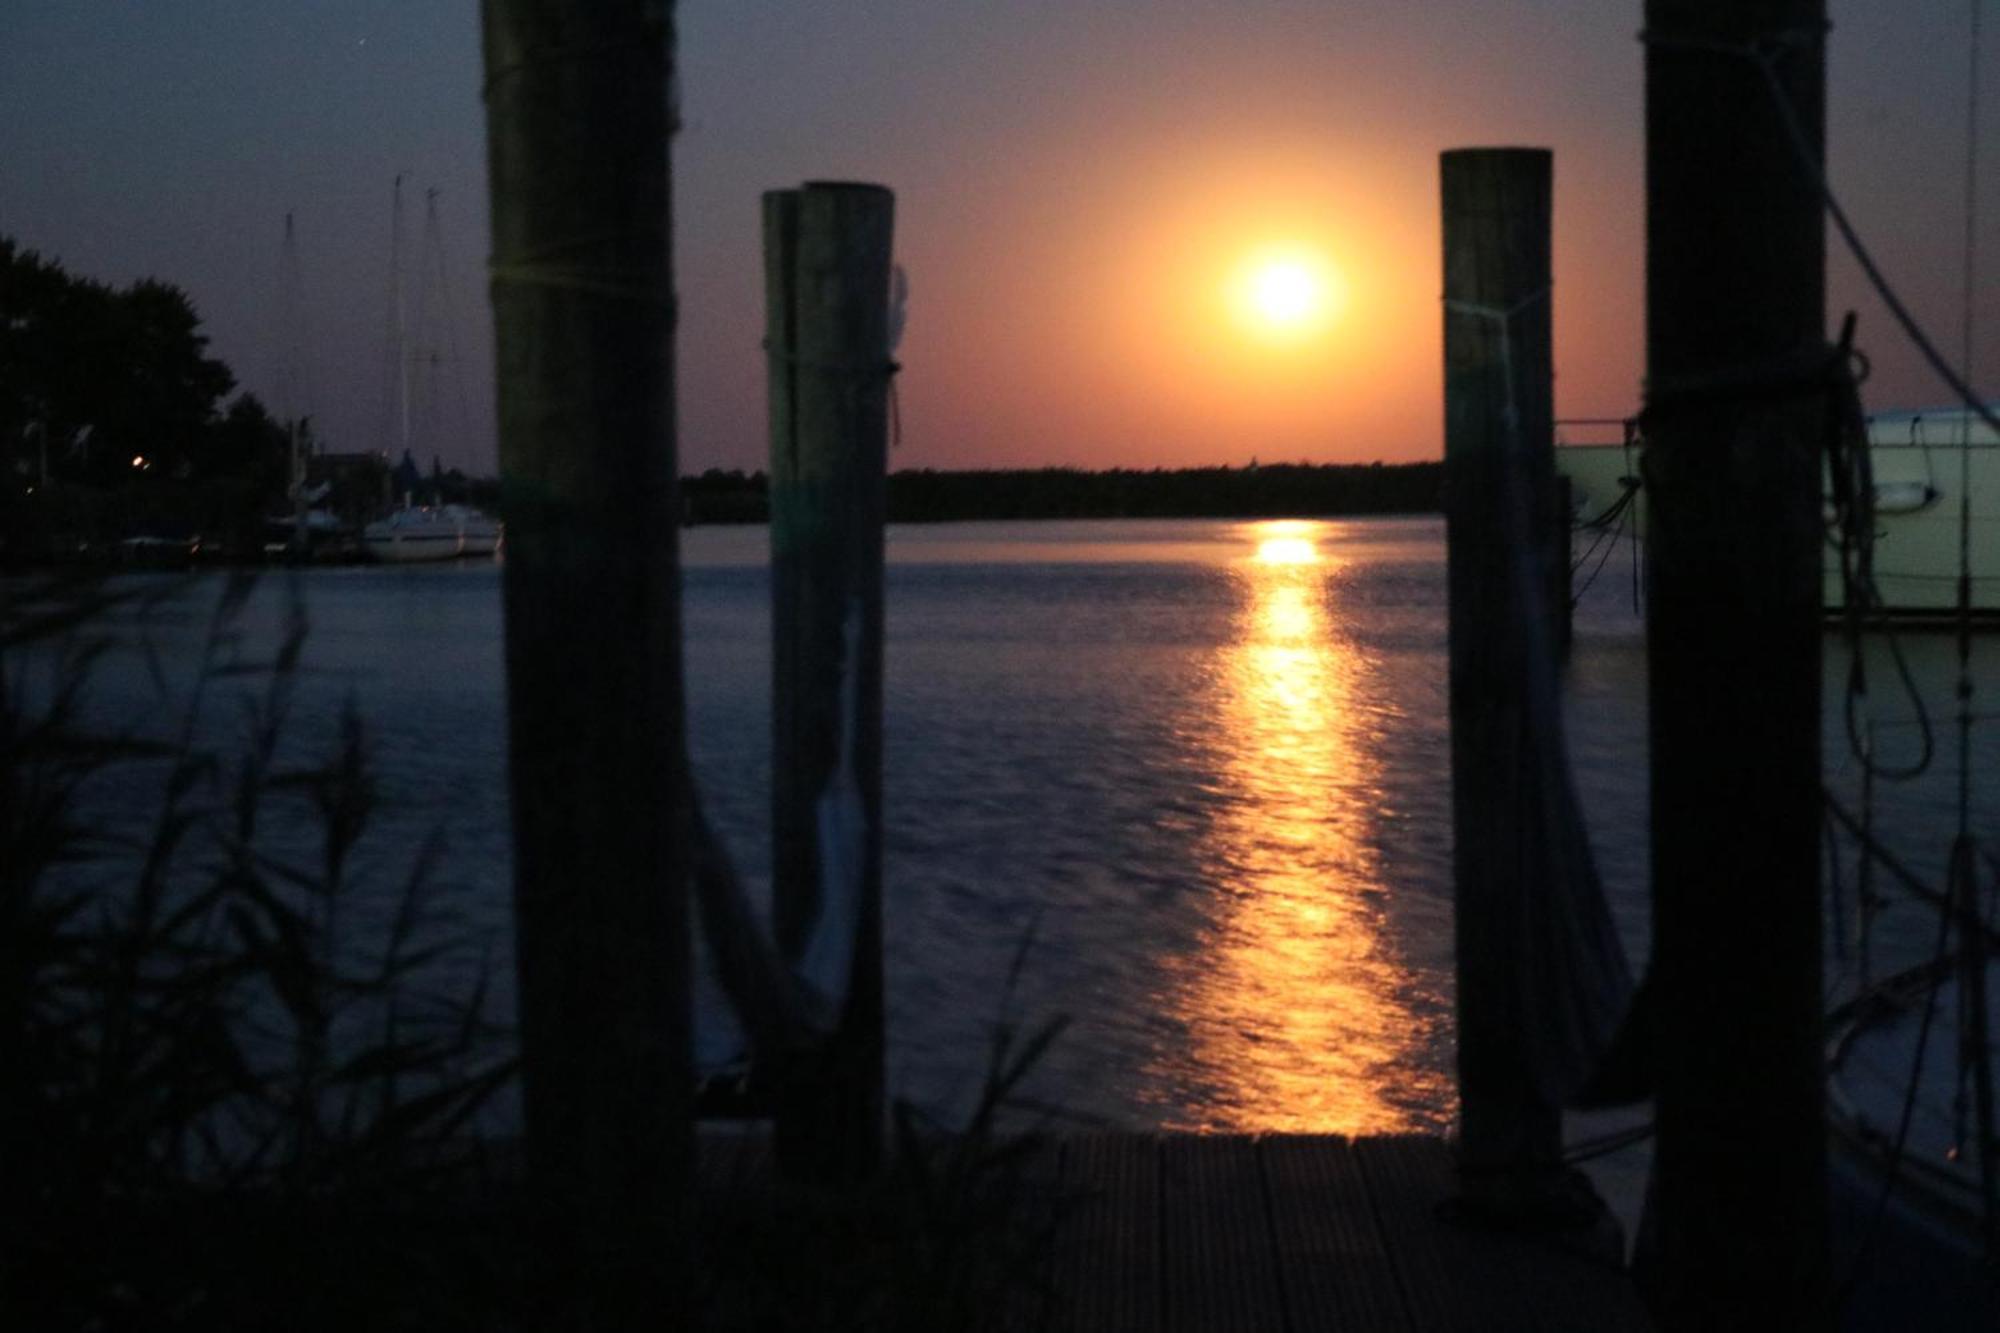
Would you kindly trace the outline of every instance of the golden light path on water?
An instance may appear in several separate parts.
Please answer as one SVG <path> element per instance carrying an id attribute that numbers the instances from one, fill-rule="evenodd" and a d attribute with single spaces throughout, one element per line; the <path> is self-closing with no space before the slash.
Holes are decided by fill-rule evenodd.
<path id="1" fill-rule="evenodd" d="M 1368 833 L 1380 792 L 1371 728 L 1358 712 L 1371 664 L 1336 624 L 1339 553 L 1325 545 L 1322 524 L 1277 522 L 1246 525 L 1249 554 L 1235 567 L 1242 597 L 1235 638 L 1220 652 L 1213 675 L 1224 809 L 1209 832 L 1207 874 L 1219 901 L 1203 945 L 1184 961 L 1166 1000 L 1177 1009 L 1214 1104 L 1192 1108 L 1189 1127 L 1236 1131 L 1388 1132 L 1423 1127 L 1410 1108 L 1449 1095 L 1420 1054 L 1433 1035 L 1407 1002 L 1411 979 L 1387 940 L 1381 874 Z"/>

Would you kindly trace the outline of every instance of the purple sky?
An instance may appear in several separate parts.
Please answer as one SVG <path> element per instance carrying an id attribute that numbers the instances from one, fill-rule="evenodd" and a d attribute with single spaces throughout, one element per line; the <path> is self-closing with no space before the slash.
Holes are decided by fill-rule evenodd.
<path id="1" fill-rule="evenodd" d="M 1435 154 L 1455 145 L 1525 142 L 1556 150 L 1558 413 L 1618 416 L 1637 402 L 1642 298 L 1640 6 L 1592 0 L 870 0 L 684 0 L 680 7 L 684 132 L 675 145 L 683 469 L 760 466 L 764 453 L 757 195 L 808 178 L 878 179 L 899 192 L 899 253 L 912 282 L 897 466 L 1122 465 L 1436 457 L 1441 441 Z M 476 4 L 460 0 L 11 0 L 0 26 L 0 229 L 81 273 L 117 282 L 154 274 L 190 291 L 220 354 L 267 400 L 277 396 L 281 217 L 297 213 L 306 402 L 333 448 L 383 447 L 391 178 L 407 175 L 409 253 L 415 259 L 425 188 L 437 187 L 455 318 L 436 340 L 457 346 L 461 378 L 441 384 L 444 461 L 483 473 L 493 464 L 484 154 Z M 1948 349 L 1959 345 L 1967 0 L 1833 4 L 1829 157 L 1836 187 L 1908 301 Z M 1351 292 L 1333 328 L 1313 346 L 1271 349 L 1215 317 L 1207 296 L 1238 254 L 1276 239 L 1320 248 Z M 1976 383 L 2000 394 L 2000 21 L 1988 3 L 1981 158 L 1984 259 Z M 1836 252 L 1829 310 L 1859 307 L 1876 409 L 1944 401 Z"/>

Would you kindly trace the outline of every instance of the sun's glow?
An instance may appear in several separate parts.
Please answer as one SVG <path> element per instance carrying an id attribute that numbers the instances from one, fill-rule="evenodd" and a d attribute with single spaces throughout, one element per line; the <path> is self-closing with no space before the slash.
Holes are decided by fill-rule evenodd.
<path id="1" fill-rule="evenodd" d="M 1257 271 L 1252 280 L 1252 298 L 1260 315 L 1270 323 L 1283 325 L 1294 324 L 1311 316 L 1322 298 L 1319 281 L 1314 273 L 1303 264 L 1293 260 L 1279 260 L 1268 264 Z"/>
<path id="2" fill-rule="evenodd" d="M 1305 246 L 1274 247 L 1259 249 L 1243 259 L 1231 280 L 1233 302 L 1239 318 L 1250 330 L 1269 340 L 1296 341 L 1320 332 L 1336 318 L 1343 290 L 1338 275 L 1324 255 Z"/>

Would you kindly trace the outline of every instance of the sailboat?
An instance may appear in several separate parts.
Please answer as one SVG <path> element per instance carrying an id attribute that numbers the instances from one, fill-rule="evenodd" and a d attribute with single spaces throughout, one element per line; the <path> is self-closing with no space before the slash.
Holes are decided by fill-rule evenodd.
<path id="1" fill-rule="evenodd" d="M 504 533 L 500 522 L 471 506 L 445 502 L 434 493 L 429 503 L 418 503 L 415 470 L 410 461 L 412 429 L 411 362 L 420 359 L 432 383 L 426 404 L 435 406 L 435 378 L 440 358 L 434 350 L 413 355 L 408 345 L 402 269 L 402 177 L 394 181 L 391 278 L 391 329 L 392 369 L 389 385 L 404 461 L 397 474 L 402 506 L 363 528 L 362 548 L 377 561 L 400 563 L 494 557 L 501 548 Z M 444 280 L 441 237 L 437 217 L 435 188 L 427 192 L 424 252 L 419 264 L 420 282 L 433 276 L 442 294 Z M 426 323 L 420 310 L 418 324 L 421 335 Z"/>
<path id="2" fill-rule="evenodd" d="M 474 507 L 457 504 L 406 505 L 364 528 L 363 542 L 370 555 L 379 562 L 398 563 L 469 558 L 492 558 L 499 551 L 502 540 L 502 525 Z"/>

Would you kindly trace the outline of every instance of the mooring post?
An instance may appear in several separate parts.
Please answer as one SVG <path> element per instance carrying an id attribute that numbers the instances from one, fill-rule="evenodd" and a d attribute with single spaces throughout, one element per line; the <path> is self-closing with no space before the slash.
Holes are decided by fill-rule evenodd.
<path id="1" fill-rule="evenodd" d="M 1657 989 L 1657 1142 L 1650 1214 L 1638 1258 L 1649 1297 L 1665 1329 L 1818 1328 L 1828 1321 L 1820 906 L 1821 452 L 1833 368 L 1824 330 L 1823 104 L 1824 0 L 1647 0 L 1645 22 L 1647 174 L 1646 445 L 1654 979 Z"/>
<path id="2" fill-rule="evenodd" d="M 807 986 L 837 1014 L 833 1035 L 817 1060 L 781 1089 L 774 1136 L 780 1165 L 792 1176 L 851 1181 L 873 1170 L 880 1158 L 885 1117 L 881 894 L 881 779 L 883 564 L 890 359 L 888 321 L 894 195 L 876 184 L 811 183 L 764 196 L 771 443 L 770 481 L 774 657 L 774 924 L 779 944 Z"/>
<path id="3" fill-rule="evenodd" d="M 690 973 L 683 751 L 668 144 L 673 47 L 671 5 L 634 0 L 575 6 L 548 0 L 484 0 L 483 13 L 502 501 L 508 551 L 503 576 L 515 881 L 516 958 L 527 1161 L 540 1219 L 537 1327 L 615 1329 L 679 1326 L 685 1310 L 692 1167 Z"/>
<path id="4" fill-rule="evenodd" d="M 1527 897 L 1545 891 L 1547 843 L 1533 841 L 1543 825 L 1528 749 L 1531 636 L 1553 644 L 1548 606 L 1553 443 L 1550 313 L 1552 157 L 1545 149 L 1499 148 L 1451 150 L 1441 155 L 1445 311 L 1444 328 L 1450 695 L 1461 1161 L 1468 1193 L 1528 1187 L 1560 1164 L 1560 1107 L 1538 1090 L 1529 1048 L 1536 1016 L 1524 1011 L 1521 938 Z"/>

